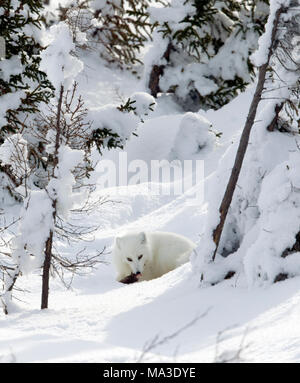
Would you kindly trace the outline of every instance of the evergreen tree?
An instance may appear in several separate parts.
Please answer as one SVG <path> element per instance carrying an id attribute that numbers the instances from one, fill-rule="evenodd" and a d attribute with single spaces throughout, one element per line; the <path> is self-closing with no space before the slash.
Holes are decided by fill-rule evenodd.
<path id="1" fill-rule="evenodd" d="M 42 1 L 37 1 L 27 0 L 21 1 L 3 0 L 0 4 L 0 35 L 5 43 L 5 56 L 0 63 L 0 145 L 3 144 L 6 138 L 24 128 L 29 121 L 31 114 L 36 112 L 39 108 L 40 103 L 46 103 L 53 95 L 53 88 L 46 75 L 40 68 L 40 63 L 41 59 L 40 54 L 43 49 L 39 40 L 39 35 L 42 21 L 41 12 L 43 9 Z M 22 182 L 22 177 L 16 177 L 11 165 L 5 164 L 0 161 L 0 172 L 1 186 L 18 200 L 18 196 L 14 191 Z"/>
<path id="2" fill-rule="evenodd" d="M 156 29 L 159 36 L 150 54 L 156 57 L 156 62 L 152 62 L 153 66 L 150 75 L 149 86 L 152 95 L 156 96 L 158 92 L 174 92 L 176 97 L 185 109 L 195 111 L 201 107 L 205 109 L 211 108 L 216 109 L 227 103 L 246 87 L 251 80 L 254 68 L 249 59 L 250 54 L 256 49 L 258 37 L 262 34 L 268 13 L 268 0 L 249 0 L 242 2 L 234 0 L 217 1 L 189 0 L 184 1 L 172 0 L 169 7 L 163 8 L 152 8 L 151 12 L 153 19 L 158 25 Z M 154 52 L 161 47 L 167 47 L 165 52 Z"/>
<path id="3" fill-rule="evenodd" d="M 41 24 L 41 12 L 43 8 L 42 1 L 25 0 L 21 1 L 3 0 L 0 6 L 0 35 L 5 39 L 6 47 L 6 57 L 0 64 L 0 102 L 4 120 L 1 118 L 1 124 L 0 143 L 3 143 L 5 132 L 15 132 L 22 124 L 20 113 L 29 113 L 36 112 L 40 102 L 48 102 L 52 94 L 52 85 L 48 80 L 46 74 L 39 69 L 40 59 L 40 53 L 43 49 L 40 42 L 37 37 Z"/>
<path id="4" fill-rule="evenodd" d="M 101 54 L 108 62 L 115 62 L 123 66 L 130 66 L 141 62 L 138 56 L 142 48 L 147 40 L 151 39 L 151 25 L 149 19 L 148 9 L 150 2 L 149 0 L 110 0 L 106 1 L 100 0 L 92 1 L 92 6 L 95 11 L 93 23 L 94 27 L 92 31 L 92 38 L 101 44 Z"/>

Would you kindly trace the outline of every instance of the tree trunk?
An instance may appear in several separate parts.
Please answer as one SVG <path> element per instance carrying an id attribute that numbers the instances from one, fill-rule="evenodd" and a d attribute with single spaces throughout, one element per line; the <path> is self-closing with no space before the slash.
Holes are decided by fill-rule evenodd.
<path id="1" fill-rule="evenodd" d="M 49 285 L 49 280 L 51 261 L 52 253 L 53 235 L 53 231 L 51 230 L 48 238 L 46 242 L 45 257 L 44 263 L 43 265 L 42 286 L 41 309 L 49 308 L 48 307 Z"/>
<path id="2" fill-rule="evenodd" d="M 16 284 L 17 279 L 20 274 L 19 267 L 17 266 L 18 267 L 14 270 L 14 274 L 10 276 L 10 283 L 4 295 L 4 298 L 1 298 L 3 307 L 4 314 L 7 315 L 8 315 L 8 302 L 11 301 L 12 297 L 12 292 L 14 288 L 15 282 Z"/>
<path id="3" fill-rule="evenodd" d="M 160 92 L 159 81 L 160 77 L 163 73 L 163 66 L 154 65 L 152 68 L 150 75 L 148 87 L 149 87 L 151 95 L 156 98 L 158 93 Z"/>
<path id="4" fill-rule="evenodd" d="M 154 65 L 152 68 L 149 79 L 148 87 L 149 87 L 151 95 L 156 98 L 158 93 L 161 91 L 159 86 L 159 82 L 160 78 L 163 73 L 165 66 L 163 65 Z M 169 62 L 170 56 L 171 51 L 175 49 L 174 48 L 171 42 L 168 45 L 163 57 L 168 62 Z"/>
<path id="5" fill-rule="evenodd" d="M 45 257 L 43 266 L 42 285 L 41 309 L 45 309 L 48 308 L 49 284 L 50 271 L 52 255 L 53 239 L 53 230 L 50 230 L 48 240 L 47 238 L 45 249 Z M 61 110 L 63 98 L 64 87 L 61 84 L 60 92 L 57 109 L 56 130 L 55 150 L 54 155 L 54 161 L 52 177 L 55 177 L 55 169 L 58 163 L 58 153 L 60 145 L 61 128 L 60 123 Z M 53 208 L 53 224 L 55 223 L 56 215 L 56 206 L 57 202 L 55 199 L 52 204 Z"/>
<path id="6" fill-rule="evenodd" d="M 227 215 L 233 196 L 246 152 L 249 140 L 250 133 L 256 116 L 257 108 L 259 104 L 264 87 L 266 75 L 275 42 L 277 29 L 279 21 L 283 8 L 279 8 L 276 12 L 272 31 L 270 47 L 269 48 L 268 57 L 266 63 L 259 67 L 258 81 L 254 96 L 252 101 L 244 128 L 242 134 L 236 156 L 234 164 L 227 186 L 221 205 L 219 209 L 220 215 L 220 219 L 219 223 L 213 232 L 213 239 L 216 246 L 212 258 L 214 262 Z"/>

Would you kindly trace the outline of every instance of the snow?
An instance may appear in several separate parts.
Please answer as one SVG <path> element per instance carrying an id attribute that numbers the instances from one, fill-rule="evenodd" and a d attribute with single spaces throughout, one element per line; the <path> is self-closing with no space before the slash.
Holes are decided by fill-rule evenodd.
<path id="1" fill-rule="evenodd" d="M 101 264 L 93 274 L 75 278 L 71 291 L 63 289 L 58 280 L 52 280 L 50 287 L 50 309 L 40 311 L 40 276 L 21 277 L 19 283 L 30 290 L 30 294 L 20 294 L 25 303 L 21 304 L 22 310 L 0 318 L 0 354 L 3 361 L 32 362 L 135 362 L 142 357 L 142 361 L 161 362 L 212 362 L 237 352 L 244 334 L 244 349 L 241 354 L 244 362 L 299 362 L 300 333 L 298 323 L 300 302 L 299 277 L 262 288 L 254 287 L 249 290 L 245 275 L 241 272 L 232 279 L 211 287 L 200 288 L 198 277 L 188 263 L 156 280 L 123 286 L 114 280 L 115 274 L 108 254 L 103 258 L 109 264 Z M 182 234 L 199 243 L 203 232 L 207 206 L 190 207 L 187 203 L 187 196 L 150 196 L 140 192 L 146 185 L 131 185 L 124 196 L 111 197 L 118 203 L 105 206 L 90 216 L 90 223 L 102 223 L 94 241 L 85 244 L 91 252 L 106 246 L 108 252 L 117 233 L 129 229 L 168 230 Z M 205 170 L 208 178 L 215 169 L 217 158 L 221 158 L 227 147 L 232 147 L 232 140 L 236 141 L 254 90 L 250 89 L 218 112 L 210 111 L 194 117 L 201 127 L 209 127 L 208 121 L 212 122 L 214 130 L 224 132 Z M 164 127 L 175 138 L 184 116 L 176 113 L 172 115 L 158 116 L 139 126 L 139 137 L 135 137 L 127 143 L 129 158 L 139 157 L 150 160 L 152 149 L 156 147 L 163 158 L 170 150 L 173 141 L 162 140 L 161 135 L 151 133 L 161 132 Z M 208 310 L 207 314 L 167 343 L 151 350 L 144 355 L 142 350 L 157 334 L 161 339 L 184 327 Z M 109 193 L 108 189 L 97 191 L 101 195 Z M 81 247 L 78 243 L 72 251 L 77 252 Z M 61 251 L 68 251 L 64 245 L 59 244 Z"/>
<path id="2" fill-rule="evenodd" d="M 10 108 L 15 109 L 19 107 L 21 103 L 21 99 L 25 98 L 27 96 L 26 95 L 25 91 L 21 90 L 21 91 L 14 92 L 13 94 L 9 93 L 1 96 L 1 102 L 3 106 L 3 109 L 1 109 L 0 118 L 0 123 L 3 127 L 7 122 L 5 118 L 5 111 Z"/>
<path id="3" fill-rule="evenodd" d="M 105 128 L 109 129 L 113 132 L 118 134 L 122 141 L 127 139 L 132 133 L 136 128 L 139 122 L 139 118 L 132 113 L 124 113 L 118 110 L 116 105 L 112 105 L 108 104 L 99 108 L 92 109 L 89 114 L 89 118 L 93 121 L 93 129 L 101 129 Z"/>
<path id="4" fill-rule="evenodd" d="M 4 140 L 4 141 L 0 148 L 0 159 L 2 164 L 11 166 L 14 170 L 15 174 L 20 178 L 24 176 L 28 170 L 28 165 L 27 161 L 28 153 L 27 143 L 24 139 L 21 134 L 17 133 L 12 135 Z"/>
<path id="5" fill-rule="evenodd" d="M 240 354 L 245 362 L 299 362 L 299 328 L 298 324 L 300 300 L 299 291 L 299 278 L 283 282 L 264 290 L 258 289 L 250 290 L 228 281 L 217 286 L 206 289 L 197 288 L 189 267 L 184 266 L 158 280 L 122 287 L 112 280 L 112 276 L 107 267 L 95 278 L 86 282 L 85 292 L 77 288 L 72 292 L 54 291 L 58 288 L 52 284 L 52 294 L 51 303 L 55 303 L 55 308 L 44 311 L 33 309 L 1 318 L 1 328 L 0 355 L 7 358 L 14 356 L 17 362 L 135 362 L 140 358 L 144 345 L 158 335 L 162 338 L 176 331 L 209 309 L 208 314 L 167 343 L 152 350 L 143 357 L 144 362 L 213 362 L 216 357 L 216 346 L 218 333 L 223 332 L 219 342 L 218 357 L 225 351 L 237 351 L 246 330 L 245 344 L 247 348 Z M 39 300 L 35 297 L 36 307 Z"/>
<path id="6" fill-rule="evenodd" d="M 78 195 L 75 193 L 73 193 L 73 189 L 76 184 L 75 178 L 73 174 L 74 169 L 83 161 L 84 157 L 84 152 L 80 150 L 72 150 L 70 147 L 62 145 L 59 149 L 58 156 L 58 165 L 55 170 L 55 177 L 51 178 L 47 186 L 47 191 L 51 199 L 57 201 L 57 211 L 59 215 L 63 218 L 68 219 L 70 209 L 73 207 L 75 200 L 78 200 Z"/>
<path id="7" fill-rule="evenodd" d="M 103 16 L 110 15 L 114 14 L 114 7 L 119 8 L 122 6 L 121 0 L 113 0 L 109 2 L 108 2 L 105 0 L 93 0 L 91 3 L 91 7 L 95 10 L 101 10 L 101 14 L 102 12 Z"/>
<path id="8" fill-rule="evenodd" d="M 250 7 L 242 5 L 239 11 L 233 11 L 234 17 L 228 15 L 232 9 L 227 3 L 221 2 L 200 3 L 196 6 L 194 1 L 188 0 L 183 2 L 179 0 L 171 0 L 165 8 L 158 4 L 150 6 L 150 19 L 157 23 L 154 33 L 154 38 L 145 57 L 145 76 L 149 79 L 150 67 L 154 64 L 163 66 L 163 72 L 160 77 L 159 82 L 160 90 L 165 93 L 173 91 L 183 108 L 187 111 L 199 111 L 199 104 L 202 109 L 216 106 L 217 98 L 222 106 L 233 98 L 228 91 L 231 86 L 234 94 L 240 85 L 251 83 L 251 74 L 249 70 L 249 57 L 257 47 L 257 41 L 260 34 L 259 25 L 268 14 L 268 6 L 259 2 L 255 3 L 257 7 L 250 12 Z M 205 17 L 205 10 L 201 16 L 201 8 L 210 9 L 211 19 Z M 172 41 L 173 46 L 169 52 L 167 60 L 163 57 L 167 51 L 167 46 Z M 208 101 L 212 98 L 215 100 L 212 104 Z M 200 21 L 196 22 L 198 16 Z"/>
<path id="9" fill-rule="evenodd" d="M 260 229 L 258 237 L 247 252 L 245 259 L 245 268 L 249 283 L 257 283 L 258 272 L 264 282 L 273 281 L 278 274 L 282 273 L 286 273 L 290 275 L 298 275 L 300 263 L 299 253 L 292 254 L 285 258 L 278 257 L 283 251 L 292 245 L 298 232 L 298 226 L 299 218 L 297 213 L 299 204 L 299 193 L 294 183 L 298 178 L 295 169 L 296 164 L 299 163 L 299 153 L 291 153 L 290 160 L 277 165 L 273 171 L 263 181 L 258 203 L 261 214 L 258 223 Z"/>
<path id="10" fill-rule="evenodd" d="M 272 31 L 275 19 L 276 13 L 280 8 L 284 7 L 288 7 L 291 1 L 292 0 L 271 0 L 270 5 L 270 14 L 268 18 L 267 24 L 265 26 L 265 32 L 259 39 L 259 47 L 255 53 L 253 54 L 251 58 L 253 62 L 257 67 L 261 66 L 267 62 L 270 46 L 271 48 L 271 41 Z"/>
<path id="11" fill-rule="evenodd" d="M 231 169 L 240 136 L 254 91 L 252 86 L 221 109 L 184 113 L 168 95 L 158 96 L 154 112 L 148 110 L 154 99 L 145 93 L 145 79 L 139 80 L 130 73 L 106 66 L 95 53 L 83 54 L 80 59 L 69 55 L 75 47 L 66 26 L 60 24 L 51 29 L 50 38 L 51 45 L 44 51 L 44 65 L 57 89 L 62 82 L 68 86 L 75 77 L 88 109 L 88 117 L 93 120 L 92 129 L 108 127 L 121 136 L 125 150 L 103 150 L 103 157 L 93 152 L 93 160 L 100 161 L 89 182 L 97 184 L 91 199 L 96 202 L 99 197 L 108 197 L 109 202 L 92 210 L 89 215 L 75 217 L 71 210 L 80 199 L 79 193 L 74 193 L 75 180 L 72 171 L 83 159 L 83 152 L 62 145 L 59 151 L 59 164 L 46 191 L 32 190 L 21 211 L 21 220 L 11 228 L 10 234 L 17 234 L 13 243 L 13 260 L 22 259 L 18 284 L 25 292 L 16 291 L 16 297 L 22 299 L 8 316 L 0 313 L 0 361 L 35 362 L 135 362 L 139 360 L 155 362 L 207 362 L 226 361 L 241 351 L 239 362 L 300 362 L 300 291 L 300 263 L 298 251 L 283 259 L 280 254 L 292 245 L 299 228 L 300 184 L 299 167 L 300 163 L 299 144 L 294 133 L 268 132 L 265 127 L 272 117 L 277 100 L 269 100 L 261 104 L 227 222 L 219 250 L 230 255 L 225 259 L 219 252 L 214 263 L 209 262 L 213 247 L 211 235 L 218 218 L 218 210 Z M 124 231 L 145 230 L 164 230 L 184 235 L 199 245 L 190 262 L 155 280 L 126 285 L 117 282 L 111 260 L 111 251 L 114 238 Z M 50 279 L 49 309 L 40 311 L 40 268 L 44 244 L 52 224 L 52 202 L 49 195 L 57 199 L 59 214 L 69 221 L 98 226 L 94 236 L 87 242 L 66 243 L 56 238 L 56 249 L 61 255 L 71 256 L 83 250 L 89 255 L 105 249 L 102 261 L 92 273 L 74 277 L 71 289 L 65 289 L 58 279 Z M 148 193 L 160 183 L 147 175 L 139 184 L 122 182 L 119 178 L 105 186 L 101 178 L 105 166 L 128 168 L 131 175 L 137 176 L 138 160 L 149 170 L 154 159 L 156 170 L 176 159 L 181 166 L 184 160 L 203 160 L 205 179 L 179 194 Z M 0 157 L 4 164 L 16 166 L 13 156 L 14 143 L 22 144 L 23 157 L 27 157 L 27 146 L 22 136 L 14 135 L 1 146 Z M 135 101 L 136 113 L 123 113 L 115 107 L 129 98 Z M 20 213 L 16 208 L 8 205 L 5 197 L 1 195 L 1 212 L 4 207 L 9 212 L 1 224 Z M 177 336 L 144 353 L 145 347 L 157 336 L 162 339 L 177 332 Z M 214 90 L 213 84 L 204 77 L 197 84 L 205 95 Z M 204 203 L 190 204 L 191 195 L 204 186 Z M 49 130 L 47 152 L 53 154 L 55 133 Z M 278 273 L 287 273 L 291 278 L 275 284 L 273 282 Z M 236 271 L 231 279 L 212 285 L 230 271 Z M 240 71 L 242 62 L 230 62 L 229 70 Z M 276 97 L 288 97 L 288 88 L 275 92 Z M 153 62 L 150 49 L 147 54 L 146 72 Z M 220 53 L 215 69 L 226 59 L 225 51 Z M 165 184 L 174 191 L 178 179 Z M 97 0 L 94 7 L 104 7 L 106 2 Z M 152 13 L 160 18 L 161 8 Z M 293 85 L 293 77 L 285 79 Z M 173 1 L 179 9 L 182 3 Z"/>
<path id="12" fill-rule="evenodd" d="M 12 257 L 15 263 L 19 264 L 20 271 L 25 274 L 28 274 L 41 266 L 44 259 L 44 249 L 45 243 L 49 235 L 49 230 L 52 229 L 52 202 L 44 190 L 35 190 L 37 191 L 32 191 L 25 204 L 26 208 L 21 213 L 21 218 L 18 227 L 17 235 L 13 240 L 12 248 L 13 250 Z"/>
<path id="13" fill-rule="evenodd" d="M 17 75 L 21 73 L 22 73 L 23 69 L 20 58 L 17 56 L 13 56 L 9 59 L 8 59 L 0 61 L 0 68 L 2 77 L 4 81 L 9 81 L 10 76 Z"/>
<path id="14" fill-rule="evenodd" d="M 41 54 L 42 59 L 40 67 L 42 71 L 44 71 L 55 88 L 59 91 L 61 84 L 67 89 L 72 85 L 73 80 L 83 68 L 83 63 L 78 58 L 74 56 L 75 47 L 69 27 L 64 22 L 60 22 L 59 24 L 51 26 L 49 31 L 45 32 L 44 45 L 48 47 Z"/>
<path id="15" fill-rule="evenodd" d="M 149 114 L 150 108 L 154 111 L 156 104 L 155 98 L 148 94 L 149 93 L 141 92 L 134 92 L 136 93 L 132 94 L 130 99 L 135 102 L 134 103 L 135 113 L 139 116 L 145 116 Z"/>
<path id="16" fill-rule="evenodd" d="M 181 159 L 183 161 L 195 157 L 195 154 L 199 159 L 199 153 L 209 151 L 213 149 L 215 141 L 215 136 L 211 130 L 212 124 L 204 117 L 200 115 L 194 113 L 188 112 L 182 118 L 177 135 L 176 135 L 172 152 L 175 158 Z"/>

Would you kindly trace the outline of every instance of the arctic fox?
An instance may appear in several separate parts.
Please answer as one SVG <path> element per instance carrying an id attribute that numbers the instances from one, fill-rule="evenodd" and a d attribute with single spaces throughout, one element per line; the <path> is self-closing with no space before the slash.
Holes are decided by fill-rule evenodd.
<path id="1" fill-rule="evenodd" d="M 158 232 L 140 232 L 128 233 L 115 239 L 113 251 L 113 264 L 117 272 L 117 280 L 120 281 L 130 275 L 137 276 L 139 281 L 157 278 L 170 271 L 182 264 L 188 261 L 191 253 L 196 246 L 193 242 L 183 236 L 172 233 L 156 231 Z"/>

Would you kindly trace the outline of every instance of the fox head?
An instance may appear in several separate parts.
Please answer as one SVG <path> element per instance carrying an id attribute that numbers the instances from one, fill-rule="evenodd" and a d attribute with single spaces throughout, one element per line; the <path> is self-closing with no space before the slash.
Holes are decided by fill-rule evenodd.
<path id="1" fill-rule="evenodd" d="M 121 237 L 117 237 L 115 241 L 115 245 L 120 253 L 123 260 L 130 268 L 133 274 L 139 275 L 143 273 L 146 262 L 151 258 L 150 252 L 149 248 L 146 234 L 143 232 L 136 234 L 128 234 Z"/>

